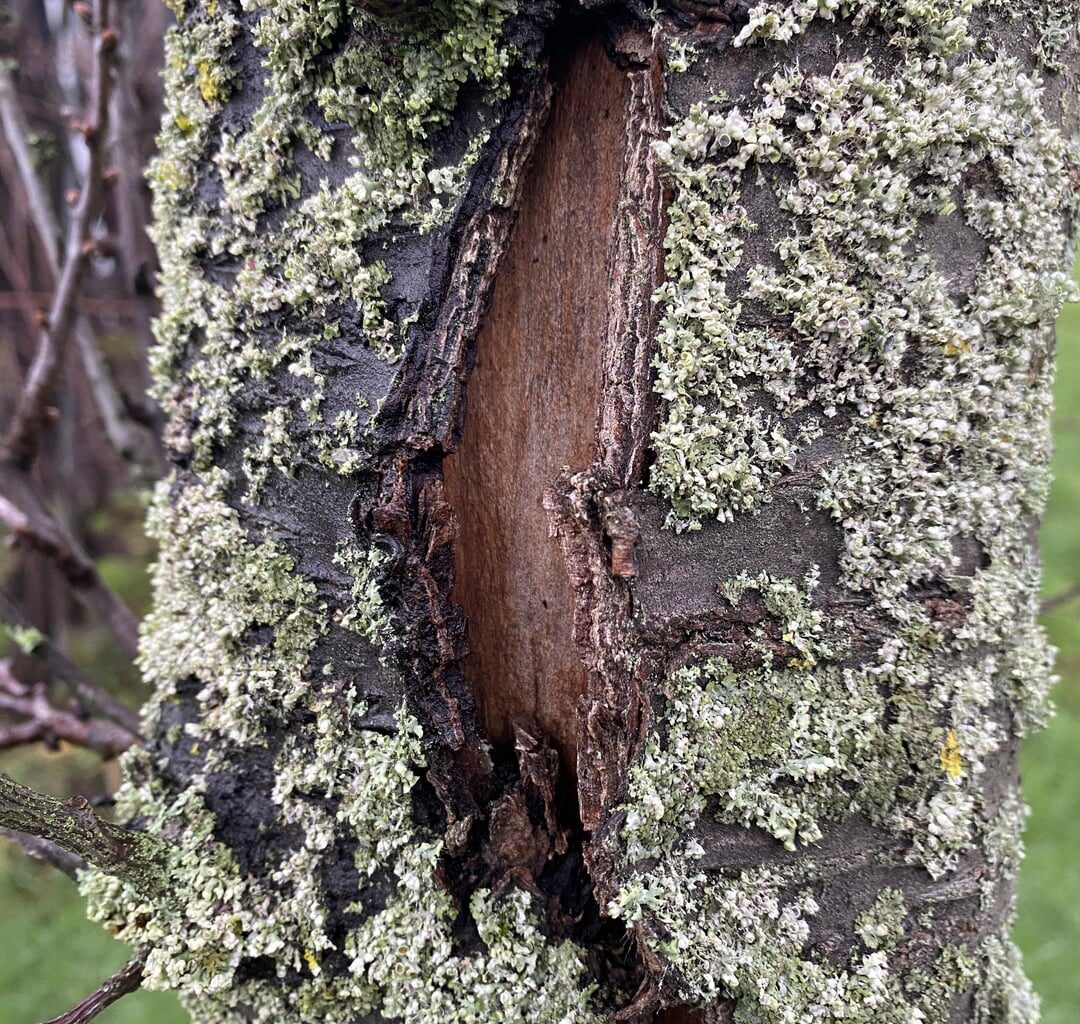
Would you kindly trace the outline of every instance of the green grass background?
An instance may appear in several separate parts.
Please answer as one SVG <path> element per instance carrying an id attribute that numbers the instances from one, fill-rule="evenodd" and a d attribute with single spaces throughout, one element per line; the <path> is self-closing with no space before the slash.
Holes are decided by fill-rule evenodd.
<path id="1" fill-rule="evenodd" d="M 1080 704 L 1080 597 L 1046 616 L 1046 625 L 1059 652 L 1058 670 L 1062 679 L 1055 694 L 1058 713 L 1045 730 L 1027 740 L 1022 757 L 1025 794 L 1032 808 L 1026 836 L 1027 856 L 1020 877 L 1016 936 L 1025 954 L 1027 969 L 1043 999 L 1044 1024 L 1075 1024 L 1080 1001 Z M 0 1023 L 35 1024 L 64 1012 L 126 961 L 128 950 L 84 917 L 82 902 L 70 880 L 31 862 L 8 844 L 0 844 Z M 1059 323 L 1059 364 L 1055 417 L 1055 482 L 1042 532 L 1046 596 L 1058 594 L 1080 582 L 1080 306 L 1068 306 Z M 77 753 L 48 754 L 37 751 L 0 758 L 0 768 L 39 788 L 63 796 L 88 785 L 109 783 L 91 757 Z M 97 1018 L 100 1024 L 184 1024 L 186 1017 L 171 994 L 140 992 L 123 999 Z M 133 578 L 118 560 L 102 569 L 117 576 L 111 581 L 138 605 L 146 605 L 145 583 L 140 568 Z M 83 637 L 90 662 L 106 658 L 91 637 Z"/>

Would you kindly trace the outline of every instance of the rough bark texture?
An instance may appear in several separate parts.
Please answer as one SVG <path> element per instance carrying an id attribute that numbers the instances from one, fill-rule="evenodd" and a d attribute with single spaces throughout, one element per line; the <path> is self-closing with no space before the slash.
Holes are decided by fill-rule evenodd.
<path id="1" fill-rule="evenodd" d="M 1007 934 L 1023 809 L 1016 790 L 1016 743 L 1042 713 L 1050 656 L 1035 620 L 1038 573 L 1032 537 L 1045 493 L 1053 318 L 1067 294 L 1077 177 L 1075 4 L 790 3 L 516 4 L 510 0 L 351 5 L 214 1 L 184 7 L 168 44 L 168 110 L 153 176 L 163 276 L 156 370 L 175 465 L 149 520 L 161 550 L 140 660 L 157 693 L 145 717 L 152 748 L 128 752 L 122 806 L 135 824 L 168 840 L 176 901 L 146 899 L 99 871 L 83 879 L 93 914 L 130 941 L 152 944 L 145 983 L 176 988 L 197 1022 L 732 1021 L 1029 1024 L 1038 1012 Z"/>

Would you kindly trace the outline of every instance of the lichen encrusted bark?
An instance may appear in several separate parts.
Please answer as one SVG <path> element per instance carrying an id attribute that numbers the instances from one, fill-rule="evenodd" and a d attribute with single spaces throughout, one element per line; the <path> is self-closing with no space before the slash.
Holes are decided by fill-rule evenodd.
<path id="1" fill-rule="evenodd" d="M 547 8 L 519 14 L 509 1 L 436 2 L 419 14 L 376 18 L 359 5 L 212 1 L 180 7 L 167 46 L 167 113 L 152 170 L 163 304 L 154 369 L 176 470 L 158 489 L 148 526 L 161 551 L 154 574 L 155 606 L 144 627 L 140 664 L 156 692 L 144 715 L 153 746 L 125 757 L 120 814 L 168 842 L 173 901 L 148 899 L 100 871 L 83 877 L 93 915 L 126 940 L 152 943 L 144 984 L 176 989 L 195 1021 L 454 1021 L 587 1019 L 591 985 L 576 947 L 543 936 L 533 896 L 476 885 L 461 899 L 440 882 L 442 860 L 466 835 L 492 770 L 469 718 L 468 696 L 451 670 L 461 645 L 437 620 L 449 618 L 447 569 L 437 479 L 425 480 L 455 424 L 461 341 L 476 319 L 506 232 L 520 168 L 544 111 L 547 93 L 536 63 Z M 373 420 L 395 385 L 411 406 Z M 438 694 L 412 699 L 408 682 L 415 674 Z M 422 371 L 425 358 L 444 366 L 448 381 Z"/>
<path id="2" fill-rule="evenodd" d="M 1037 622 L 1038 569 L 1032 534 L 1046 496 L 1053 320 L 1071 290 L 1071 238 L 1076 208 L 1076 7 L 1065 45 L 1053 17 L 1036 5 L 1005 15 L 991 4 L 757 4 L 732 39 L 669 42 L 671 129 L 658 149 L 671 188 L 655 384 L 663 403 L 649 488 L 668 503 L 667 527 L 703 533 L 695 556 L 716 558 L 719 607 L 688 643 L 649 652 L 664 663 L 649 736 L 607 838 L 618 881 L 610 905 L 660 963 L 661 982 L 687 1003 L 731 1011 L 737 1021 L 1035 1021 L 1038 1010 L 1007 934 L 1023 811 L 1015 790 L 1015 740 L 1043 717 L 1052 658 Z M 835 538 L 829 565 L 769 551 L 808 528 Z M 738 643 L 714 634 L 728 608 L 738 622 L 749 593 L 763 614 Z M 724 543 L 753 537 L 755 519 L 768 525 L 759 533 L 761 573 L 748 574 Z"/>
<path id="3" fill-rule="evenodd" d="M 1027 1024 L 1037 1012 L 1007 933 L 1023 810 L 1015 784 L 1016 739 L 1043 716 L 1051 655 L 1035 622 L 1038 570 L 1031 537 L 1045 495 L 1053 317 L 1068 293 L 1076 172 L 1077 7 L 1064 4 L 851 4 L 587 3 L 631 85 L 619 213 L 610 260 L 611 303 L 596 463 L 553 480 L 545 501 L 578 597 L 574 638 L 590 674 L 578 757 L 580 814 L 559 804 L 552 746 L 520 722 L 517 750 L 492 749 L 479 730 L 461 669 L 466 625 L 451 601 L 453 516 L 442 491 L 441 460 L 458 443 L 473 342 L 507 237 L 522 175 L 550 99 L 543 53 L 571 44 L 570 4 L 435 0 L 395 14 L 382 5 L 209 0 L 179 7 L 167 54 L 168 109 L 152 174 L 163 305 L 154 367 L 176 471 L 159 487 L 149 524 L 160 550 L 140 662 L 156 693 L 144 716 L 151 747 L 126 754 L 120 813 L 169 845 L 172 898 L 149 898 L 98 871 L 83 876 L 93 916 L 127 940 L 152 944 L 145 983 L 177 989 L 196 1022 L 500 1021 L 646 1021 L 669 1005 L 754 1024 L 945 1020 Z"/>

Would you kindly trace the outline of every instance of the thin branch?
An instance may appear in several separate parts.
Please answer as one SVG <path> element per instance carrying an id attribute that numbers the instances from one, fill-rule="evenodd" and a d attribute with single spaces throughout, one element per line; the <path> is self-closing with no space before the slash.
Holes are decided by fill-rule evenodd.
<path id="1" fill-rule="evenodd" d="M 94 0 L 92 26 L 94 37 L 94 61 L 91 85 L 91 119 L 83 130 L 89 156 L 86 177 L 70 222 L 63 266 L 60 271 L 47 323 L 42 331 L 37 354 L 28 374 L 5 445 L 14 461 L 24 468 L 32 463 L 36 455 L 50 400 L 67 342 L 76 319 L 82 282 L 94 245 L 91 230 L 102 204 L 104 159 L 107 148 L 108 112 L 112 81 L 112 65 L 117 36 L 109 24 L 109 0 Z"/>
<path id="2" fill-rule="evenodd" d="M 0 750 L 42 741 L 51 748 L 63 741 L 94 751 L 106 759 L 112 759 L 138 741 L 137 737 L 112 722 L 97 718 L 85 718 L 56 707 L 49 701 L 44 683 L 29 686 L 16 679 L 7 662 L 0 661 L 0 709 L 25 720 L 9 726 L 0 726 Z"/>
<path id="3" fill-rule="evenodd" d="M 0 835 L 19 845 L 28 856 L 56 868 L 75 881 L 79 871 L 85 870 L 88 866 L 85 860 L 44 839 L 24 833 L 0 828 Z"/>
<path id="4" fill-rule="evenodd" d="M 19 262 L 14 253 L 9 239 L 2 223 L 0 223 L 0 266 L 6 279 L 15 288 L 13 292 L 0 293 L 0 309 L 15 308 L 21 309 L 31 332 L 36 332 L 38 310 L 35 304 L 25 267 Z"/>
<path id="5" fill-rule="evenodd" d="M 153 305 L 150 284 L 154 258 L 153 249 L 146 231 L 147 213 L 141 192 L 142 177 L 138 142 L 135 131 L 138 124 L 138 107 L 132 73 L 132 56 L 135 50 L 134 14 L 130 4 L 120 6 L 115 17 L 120 39 L 116 60 L 116 83 L 112 97 L 111 125 L 113 162 L 118 172 L 118 188 L 115 193 L 120 239 L 120 257 L 125 273 L 125 283 L 132 297 L 135 323 L 145 357 L 154 343 L 152 328 Z"/>
<path id="6" fill-rule="evenodd" d="M 39 793 L 17 783 L 5 774 L 0 773 L 0 827 L 35 836 L 53 843 L 106 873 L 129 883 L 144 896 L 153 897 L 167 896 L 167 882 L 165 866 L 165 846 L 153 837 L 106 821 L 96 815 L 85 797 L 79 796 L 63 801 Z"/>
<path id="7" fill-rule="evenodd" d="M 113 383 L 86 317 L 79 315 L 74 322 L 73 336 L 81 358 L 85 376 L 101 418 L 106 438 L 122 458 L 134 460 L 141 467 L 152 472 L 160 468 L 153 439 L 126 414 L 123 402 Z M 8 145 L 14 155 L 24 193 L 27 197 L 32 222 L 54 282 L 58 281 L 61 273 L 59 244 L 60 229 L 45 188 L 36 170 L 29 141 L 29 130 L 18 101 L 11 70 L 0 64 L 0 118 Z M 113 124 L 117 121 L 115 100 L 119 90 L 113 89 Z M 117 152 L 128 164 L 131 157 Z M 87 304 L 84 296 L 80 303 L 84 308 Z"/>
<path id="8" fill-rule="evenodd" d="M 84 709 L 101 714 L 117 724 L 134 736 L 139 736 L 139 719 L 137 713 L 122 702 L 67 657 L 48 636 L 41 634 L 27 654 L 44 664 L 52 676 L 65 684 Z M 9 598 L 0 590 L 0 621 L 25 630 L 32 625 Z"/>
<path id="9" fill-rule="evenodd" d="M 56 277 L 59 267 L 59 247 L 60 231 L 46 193 L 39 179 L 28 140 L 29 131 L 17 98 L 14 82 L 10 68 L 6 63 L 0 62 L 0 118 L 6 141 L 14 157 L 27 200 L 31 220 L 35 227 L 50 271 Z"/>
<path id="10" fill-rule="evenodd" d="M 134 317 L 135 300 L 125 297 L 92 297 L 84 296 L 79 305 L 94 316 L 107 317 L 131 321 Z M 48 292 L 37 292 L 29 290 L 23 290 L 18 293 L 10 292 L 0 292 L 0 310 L 23 308 L 24 304 L 28 304 L 35 310 L 51 301 L 52 294 Z M 4 247 L 0 246 L 0 253 Z"/>
<path id="11" fill-rule="evenodd" d="M 1080 597 L 1080 584 L 1076 584 L 1059 593 L 1048 598 L 1042 602 L 1040 609 L 1042 614 L 1047 614 L 1068 603 Z"/>
<path id="12" fill-rule="evenodd" d="M 93 992 L 72 1009 L 49 1021 L 45 1024 L 86 1024 L 108 1007 L 124 996 L 138 990 L 142 983 L 144 966 L 151 947 L 147 945 L 139 948 L 126 965 L 104 982 Z"/>
<path id="13" fill-rule="evenodd" d="M 43 496 L 29 475 L 4 460 L 0 460 L 0 520 L 16 538 L 50 557 L 73 588 L 76 594 L 111 630 L 127 656 L 133 660 L 137 654 L 138 632 L 136 620 L 126 605 L 104 581 L 92 560 L 49 511 Z"/>

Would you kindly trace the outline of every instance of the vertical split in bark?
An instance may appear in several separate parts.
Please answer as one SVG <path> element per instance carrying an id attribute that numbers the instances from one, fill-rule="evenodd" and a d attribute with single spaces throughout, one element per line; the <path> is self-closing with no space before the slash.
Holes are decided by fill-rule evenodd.
<path id="1" fill-rule="evenodd" d="M 462 666 L 472 688 L 483 729 L 492 742 L 510 744 L 515 723 L 535 723 L 557 745 L 564 770 L 573 777 L 578 741 L 578 702 L 586 687 L 586 672 L 573 639 L 574 594 L 557 541 L 551 536 L 542 496 L 565 468 L 583 469 L 594 462 L 608 291 L 605 254 L 617 205 L 628 88 L 626 76 L 607 57 L 601 39 L 594 35 L 557 59 L 553 111 L 535 155 L 522 196 L 521 210 L 476 347 L 460 446 L 443 464 L 448 496 L 458 518 L 453 596 L 468 616 L 469 655 Z"/>
<path id="2" fill-rule="evenodd" d="M 1075 208 L 1055 92 L 1044 98 L 1028 40 L 941 5 L 870 3 L 858 18 L 801 4 L 758 4 L 741 28 L 716 19 L 720 4 L 672 1 L 609 39 L 570 43 L 551 23 L 557 6 L 452 0 L 412 12 L 211 2 L 188 10 L 170 45 L 170 108 L 155 174 L 165 297 L 157 369 L 180 470 L 159 495 L 152 525 L 163 546 L 142 660 L 157 688 L 152 751 L 128 756 L 124 809 L 176 843 L 182 917 L 93 877 L 94 912 L 136 941 L 153 941 L 147 981 L 178 986 L 199 1023 L 252 1019 L 562 1022 L 686 1020 L 690 1002 L 717 1020 L 919 1024 L 926 1019 L 1029 1024 L 1032 1006 L 1003 930 L 1016 858 L 1015 737 L 1036 714 L 1046 669 L 1036 626 L 1029 524 L 1041 501 L 1047 325 L 1066 285 L 1059 221 Z M 540 54 L 555 50 L 560 94 L 522 195 L 519 177 L 547 101 Z M 555 745 L 577 783 L 581 822 L 555 801 Z M 520 219 L 501 271 L 513 204 Z"/>

